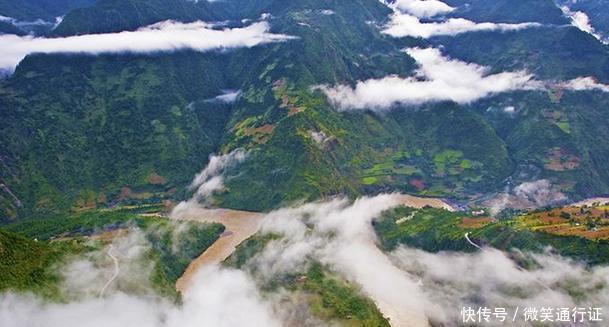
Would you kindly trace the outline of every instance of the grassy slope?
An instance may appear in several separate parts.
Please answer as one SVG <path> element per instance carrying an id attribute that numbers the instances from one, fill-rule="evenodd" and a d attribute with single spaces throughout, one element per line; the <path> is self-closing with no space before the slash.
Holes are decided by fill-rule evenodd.
<path id="1" fill-rule="evenodd" d="M 427 46 L 422 40 L 395 40 L 384 36 L 365 22 L 385 20 L 389 11 L 376 0 L 360 0 L 350 3 L 329 0 L 323 7 L 335 11 L 334 15 L 321 15 L 317 1 L 301 0 L 286 3 L 268 0 L 249 2 L 243 7 L 239 1 L 229 2 L 250 18 L 266 11 L 273 13 L 273 31 L 298 36 L 297 40 L 219 54 L 179 53 L 157 56 L 30 56 L 20 66 L 14 76 L 0 85 L 0 183 L 6 184 L 24 206 L 20 208 L 8 193 L 0 190 L 0 219 L 8 220 L 40 214 L 51 215 L 65 212 L 77 201 L 103 196 L 115 201 L 122 187 L 141 189 L 152 187 L 146 177 L 155 172 L 168 180 L 167 185 L 155 186 L 160 193 L 185 185 L 205 163 L 210 152 L 225 152 L 240 146 L 254 150 L 235 178 L 228 180 L 229 193 L 221 196 L 221 204 L 240 209 L 266 210 L 297 199 L 312 199 L 335 194 L 355 195 L 397 190 L 427 195 L 460 196 L 494 189 L 520 166 L 534 166 L 543 171 L 540 177 L 549 179 L 575 198 L 609 191 L 609 164 L 606 160 L 609 148 L 597 140 L 606 134 L 608 96 L 594 95 L 591 109 L 588 95 L 566 95 L 556 104 L 546 93 L 510 93 L 470 107 L 441 103 L 414 110 L 404 108 L 382 115 L 360 112 L 338 112 L 329 106 L 323 95 L 310 91 L 310 85 L 346 83 L 393 74 L 408 76 L 415 67 L 411 58 L 400 51 L 404 46 Z M 495 70 L 533 69 L 542 78 L 563 78 L 595 74 L 603 81 L 607 74 L 607 49 L 580 32 L 567 28 L 534 28 L 515 33 L 470 33 L 438 41 L 446 44 L 445 51 L 456 58 L 493 66 Z M 578 169 L 561 172 L 543 170 L 549 149 L 564 148 L 582 160 Z M 226 88 L 241 88 L 245 96 L 232 107 L 204 102 Z M 517 105 L 518 118 L 501 117 L 487 110 L 494 104 Z M 333 140 L 323 147 L 314 144 L 309 131 L 323 131 Z M 566 120 L 551 123 L 541 113 L 548 108 L 562 113 Z M 109 11 L 121 9 L 119 2 L 103 1 L 98 4 Z M 172 3 L 153 2 L 151 6 L 172 14 Z M 443 154 L 461 152 L 463 157 L 442 164 Z M 270 126 L 274 128 L 264 136 L 247 131 Z M 284 90 L 275 90 L 278 80 L 285 83 Z M 121 17 L 138 26 L 138 20 Z M 246 133 L 238 126 L 248 122 Z M 402 152 L 410 155 L 393 160 Z M 289 117 L 290 109 L 301 110 Z"/>
<path id="2" fill-rule="evenodd" d="M 37 242 L 14 233 L 0 228 L 0 277 L 0 293 L 8 290 L 19 291 L 30 291 L 48 298 L 57 298 L 59 277 L 53 269 L 61 263 L 64 256 L 81 250 L 80 246 L 69 243 L 51 244 L 42 241 Z"/>
<path id="3" fill-rule="evenodd" d="M 536 232 L 523 228 L 517 228 L 516 222 L 510 220 L 494 222 L 478 228 L 469 228 L 462 225 L 462 220 L 465 215 L 461 213 L 453 213 L 443 210 L 430 208 L 416 211 L 410 208 L 401 207 L 386 213 L 379 221 L 375 222 L 375 229 L 385 250 L 392 250 L 400 244 L 416 247 L 428 251 L 435 252 L 447 250 L 471 252 L 476 250 L 464 237 L 465 233 L 469 233 L 469 237 L 478 244 L 491 246 L 503 250 L 517 249 L 526 251 L 543 252 L 547 246 L 551 246 L 559 254 L 592 264 L 601 264 L 609 262 L 609 241 L 592 241 L 579 237 L 566 237 Z M 395 221 L 408 216 L 414 212 L 415 213 L 412 219 L 397 225 Z"/>
<path id="4" fill-rule="evenodd" d="M 3 232 L 2 254 L 8 256 L 2 260 L 3 268 L 11 271 L 1 271 L 0 275 L 9 277 L 1 289 L 32 290 L 50 294 L 56 293 L 58 278 L 53 271 L 65 255 L 77 254 L 84 249 L 81 241 L 73 242 L 69 240 L 77 240 L 81 237 L 97 233 L 101 231 L 127 227 L 136 227 L 143 230 L 152 248 L 145 256 L 156 264 L 151 280 L 154 287 L 161 294 L 176 298 L 175 283 L 192 260 L 198 256 L 214 242 L 224 230 L 224 226 L 217 224 L 202 224 L 190 222 L 171 223 L 165 219 L 143 218 L 130 210 L 101 211 L 91 210 L 85 212 L 46 219 L 32 219 L 3 226 L 7 231 Z M 46 241 L 59 236 L 68 237 L 68 240 L 50 243 Z M 102 244 L 96 243 L 89 251 L 95 250 Z M 39 242 L 31 241 L 36 238 Z"/>

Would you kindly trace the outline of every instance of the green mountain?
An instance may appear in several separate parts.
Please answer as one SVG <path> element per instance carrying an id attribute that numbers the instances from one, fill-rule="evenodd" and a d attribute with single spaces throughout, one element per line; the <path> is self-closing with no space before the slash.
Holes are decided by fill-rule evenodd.
<path id="1" fill-rule="evenodd" d="M 115 32 L 127 30 L 132 30 L 164 20 L 173 20 L 185 22 L 190 22 L 198 20 L 209 21 L 220 21 L 225 16 L 223 8 L 215 5 L 214 2 L 202 1 L 164 0 L 98 0 L 91 6 L 77 9 L 70 12 L 53 32 L 56 35 L 68 35 Z"/>
<path id="2" fill-rule="evenodd" d="M 8 34 L 23 35 L 26 33 L 14 25 L 8 22 L 0 21 L 0 34 Z"/>
<path id="3" fill-rule="evenodd" d="M 182 190 L 207 161 L 208 155 L 240 148 L 249 149 L 248 159 L 229 175 L 226 191 L 217 196 L 218 205 L 249 210 L 267 210 L 291 201 L 340 194 L 355 195 L 394 191 L 460 199 L 503 188 L 506 178 L 523 175 L 549 179 L 572 198 L 609 192 L 609 145 L 597 141 L 606 137 L 608 95 L 594 92 L 523 91 L 495 96 L 466 106 L 447 102 L 411 107 L 398 107 L 384 113 L 337 111 L 321 92 L 311 89 L 314 85 L 348 83 L 391 75 L 410 76 L 416 67 L 413 60 L 401 50 L 405 47 L 443 45 L 443 51 L 451 57 L 492 67 L 493 71 L 527 69 L 544 81 L 594 75 L 601 82 L 609 81 L 609 49 L 589 35 L 571 27 L 557 26 L 566 22 L 558 9 L 549 1 L 534 1 L 539 10 L 527 11 L 523 1 L 473 1 L 462 15 L 477 21 L 537 21 L 552 25 L 513 32 L 483 32 L 428 39 L 394 39 L 381 33 L 376 25 L 385 22 L 391 11 L 377 0 L 338 1 L 330 0 L 192 2 L 182 1 L 102 0 L 88 7 L 71 11 L 55 31 L 57 36 L 130 30 L 162 20 L 232 20 L 229 24 L 240 25 L 236 18 L 255 19 L 268 12 L 272 31 L 298 37 L 288 42 L 230 51 L 203 53 L 189 51 L 144 55 L 30 55 L 19 65 L 15 73 L 0 84 L 0 220 L 60 215 L 74 208 L 112 206 L 118 203 L 153 203 L 165 199 L 179 200 L 186 196 Z M 227 89 L 242 89 L 242 96 L 232 105 L 210 100 Z M 506 115 L 500 111 L 509 106 L 515 107 L 519 115 Z M 505 10 L 510 3 L 518 10 Z"/>
<path id="4" fill-rule="evenodd" d="M 522 166 L 532 164 L 540 169 L 538 178 L 548 178 L 558 184 L 564 183 L 567 192 L 576 195 L 591 195 L 597 193 L 607 193 L 608 167 L 604 159 L 608 152 L 599 140 L 607 136 L 607 125 L 606 110 L 609 96 L 602 92 L 572 92 L 554 88 L 548 92 L 511 94 L 481 101 L 471 106 L 488 119 L 504 141 L 514 161 Z M 445 51 L 455 58 L 494 67 L 499 71 L 524 69 L 535 73 L 541 80 L 566 80 L 584 76 L 592 76 L 604 83 L 609 82 L 609 47 L 602 44 L 592 36 L 571 26 L 556 28 L 539 28 L 510 33 L 473 33 L 439 40 L 445 47 Z M 497 113 L 506 106 L 513 106 L 519 110 L 519 114 L 515 116 Z M 568 170 L 563 164 L 570 160 L 577 161 L 577 167 Z"/>
<path id="5" fill-rule="evenodd" d="M 487 0 L 448 0 L 444 3 L 456 8 L 449 16 L 464 18 L 479 22 L 513 23 L 536 22 L 546 24 L 555 24 L 557 25 L 568 24 L 568 20 L 563 16 L 561 11 L 552 0 L 515 0 L 509 1 L 501 0 L 497 1 Z"/>
<path id="6" fill-rule="evenodd" d="M 94 3 L 96 0 L 24 0 L 22 1 L 0 0 L 0 15 L 14 18 L 23 21 L 34 21 L 38 19 L 49 21 L 54 21 L 56 17 L 62 16 L 74 9 L 88 6 Z"/>

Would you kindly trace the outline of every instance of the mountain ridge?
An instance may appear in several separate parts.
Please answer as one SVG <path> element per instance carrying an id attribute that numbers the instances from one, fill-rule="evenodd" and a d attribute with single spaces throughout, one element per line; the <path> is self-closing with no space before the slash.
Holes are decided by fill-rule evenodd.
<path id="1" fill-rule="evenodd" d="M 495 95 L 468 105 L 441 101 L 418 106 L 400 105 L 385 112 L 337 110 L 315 86 L 345 84 L 392 75 L 408 78 L 418 68 L 415 60 L 402 50 L 406 47 L 439 47 L 449 57 L 490 67 L 493 73 L 543 67 L 533 72 L 541 79 L 556 80 L 593 75 L 601 82 L 607 82 L 609 57 L 606 45 L 572 27 L 549 26 L 509 32 L 491 31 L 425 39 L 389 37 L 377 27 L 388 19 L 391 10 L 376 0 L 359 0 L 354 3 L 300 0 L 286 4 L 268 0 L 248 4 L 237 1 L 226 2 L 225 12 L 238 7 L 231 15 L 216 11 L 211 19 L 235 16 L 256 18 L 266 11 L 272 31 L 297 37 L 287 42 L 227 51 L 200 53 L 187 50 L 161 54 L 77 55 L 30 55 L 20 63 L 14 74 L 0 84 L 0 102 L 2 113 L 0 152 L 4 166 L 0 178 L 9 191 L 0 192 L 3 221 L 25 216 L 54 215 L 82 206 L 108 206 L 123 202 L 175 201 L 186 195 L 182 188 L 204 166 L 209 155 L 245 147 L 251 155 L 227 181 L 227 191 L 217 195 L 217 204 L 237 209 L 268 210 L 293 201 L 344 194 L 352 196 L 392 191 L 465 199 L 503 189 L 505 180 L 527 178 L 550 179 L 559 191 L 576 198 L 609 192 L 608 166 L 601 160 L 609 150 L 594 139 L 604 134 L 606 95 L 599 92 L 519 91 Z M 111 29 L 135 29 L 159 19 L 181 18 L 180 10 L 193 20 L 204 19 L 205 9 L 223 4 L 183 4 L 172 15 L 172 3 L 149 2 L 147 9 L 167 5 L 164 10 L 145 17 L 128 18 Z M 103 7 L 107 16 L 121 8 L 115 0 L 104 0 L 89 8 L 72 11 L 54 32 L 58 35 L 110 31 L 71 24 Z M 229 89 L 242 91 L 234 103 L 222 103 L 212 99 Z M 125 6 L 142 5 L 136 0 L 129 0 Z M 594 99 L 595 107 L 587 106 L 588 97 Z M 505 108 L 513 108 L 515 114 L 501 112 Z M 489 40 L 498 40 L 489 52 Z M 582 52 L 591 60 L 580 61 Z M 190 13 L 192 6 L 203 9 Z M 570 47 L 575 41 L 582 49 Z M 550 20 L 557 19 L 553 9 Z"/>

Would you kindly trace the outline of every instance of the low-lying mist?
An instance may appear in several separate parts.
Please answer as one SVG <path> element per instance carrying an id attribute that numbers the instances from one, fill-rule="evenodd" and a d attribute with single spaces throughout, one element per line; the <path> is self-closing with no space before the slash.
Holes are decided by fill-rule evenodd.
<path id="1" fill-rule="evenodd" d="M 386 255 L 377 246 L 371 222 L 385 210 L 399 204 L 396 195 L 380 195 L 351 202 L 342 198 L 281 209 L 267 214 L 260 233 L 278 235 L 240 269 L 217 266 L 210 266 L 200 269 L 180 305 L 149 292 L 125 292 L 123 288 L 110 287 L 101 298 L 99 289 L 111 275 L 112 266 L 108 259 L 104 266 L 87 259 L 76 261 L 62 268 L 67 281 L 63 288 L 82 290 L 67 303 L 48 303 L 32 295 L 8 293 L 0 296 L 0 319 L 4 326 L 148 326 L 281 326 L 296 309 L 289 305 L 290 292 L 281 289 L 270 292 L 260 286 L 283 274 L 303 272 L 314 261 L 360 287 L 362 293 L 370 297 L 394 326 L 425 326 L 431 323 L 452 326 L 461 323 L 461 309 L 467 306 L 505 307 L 509 310 L 518 307 L 601 307 L 609 310 L 609 267 L 591 268 L 567 259 L 547 254 L 525 254 L 535 263 L 526 271 L 504 253 L 491 248 L 473 254 L 451 253 L 429 253 L 404 246 Z M 129 239 L 118 239 L 112 243 L 122 268 L 117 280 L 124 285 L 137 285 L 149 268 L 136 258 L 143 245 L 136 233 L 130 233 Z M 308 317 L 318 325 L 323 322 Z"/>

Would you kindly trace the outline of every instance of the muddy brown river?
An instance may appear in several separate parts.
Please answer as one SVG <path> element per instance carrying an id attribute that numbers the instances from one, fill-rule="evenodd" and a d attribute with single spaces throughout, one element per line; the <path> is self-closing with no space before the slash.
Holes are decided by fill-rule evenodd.
<path id="1" fill-rule="evenodd" d="M 177 219 L 202 222 L 219 223 L 225 226 L 225 231 L 216 242 L 209 247 L 203 254 L 190 263 L 183 275 L 179 278 L 176 284 L 176 289 L 182 293 L 186 290 L 194 275 L 200 267 L 210 264 L 221 263 L 233 253 L 238 245 L 256 233 L 259 229 L 264 215 L 260 213 L 223 209 L 195 209 L 181 214 Z"/>
<path id="2" fill-rule="evenodd" d="M 182 293 L 187 290 L 198 269 L 206 265 L 221 263 L 233 253 L 238 245 L 259 231 L 265 215 L 261 213 L 223 209 L 201 209 L 190 209 L 180 214 L 176 219 L 203 222 L 220 223 L 226 227 L 225 231 L 218 240 L 188 266 L 185 272 L 178 280 L 175 288 Z M 376 302 L 379 309 L 389 320 L 392 327 L 428 326 L 428 322 L 422 312 L 413 312 L 409 310 L 402 310 L 399 304 L 393 303 L 375 292 L 366 292 Z M 437 198 L 424 198 L 401 194 L 395 194 L 396 206 L 401 204 L 417 208 L 428 206 L 454 211 L 452 207 L 442 200 Z M 388 259 L 376 245 L 372 239 L 365 247 L 370 251 L 379 252 L 379 256 Z M 396 273 L 400 273 L 396 267 Z"/>

